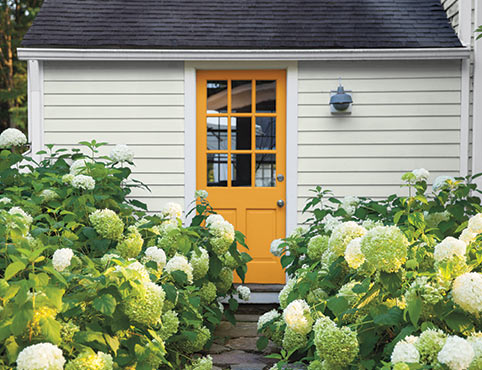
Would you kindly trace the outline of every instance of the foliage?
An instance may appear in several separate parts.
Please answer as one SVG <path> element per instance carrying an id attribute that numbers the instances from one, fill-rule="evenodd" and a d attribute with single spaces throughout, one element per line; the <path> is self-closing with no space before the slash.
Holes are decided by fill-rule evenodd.
<path id="1" fill-rule="evenodd" d="M 474 195 L 479 191 L 471 181 L 476 177 L 458 178 L 445 177 L 436 179 L 433 190 L 429 191 L 427 183 L 428 171 L 415 170 L 403 176 L 410 196 L 404 197 L 393 195 L 381 200 L 347 197 L 342 201 L 332 196 L 330 192 L 317 187 L 313 198 L 309 199 L 304 211 L 310 214 L 307 226 L 296 229 L 281 245 L 281 264 L 286 268 L 290 279 L 280 294 L 280 303 L 283 315 L 272 311 L 259 322 L 258 328 L 262 336 L 258 343 L 262 349 L 270 339 L 282 347 L 281 355 L 275 353 L 280 368 L 289 361 L 302 361 L 310 364 L 309 369 L 390 369 L 396 362 L 399 369 L 466 369 L 459 364 L 468 363 L 475 369 L 482 361 L 482 353 L 479 339 L 482 328 L 482 233 L 482 219 L 480 199 Z M 312 331 L 298 330 L 303 345 L 296 347 L 278 339 L 297 327 L 285 318 L 288 307 L 299 300 L 306 302 L 314 324 Z M 474 347 L 473 358 L 468 352 L 461 358 L 457 358 L 457 349 L 449 347 L 452 342 L 462 347 Z M 298 310 L 297 318 L 306 315 L 306 306 L 305 311 Z M 306 330 L 306 320 L 296 324 Z"/>
<path id="2" fill-rule="evenodd" d="M 145 204 L 128 197 L 133 187 L 144 186 L 132 180 L 130 168 L 107 157 L 98 157 L 98 148 L 106 143 L 82 142 L 92 154 L 86 157 L 78 150 L 54 149 L 51 145 L 40 163 L 20 154 L 20 149 L 0 151 L 0 339 L 0 369 L 11 369 L 22 349 L 30 348 L 22 358 L 34 357 L 34 344 L 51 343 L 61 348 L 67 368 L 99 369 L 93 363 L 103 363 L 102 368 L 143 369 L 178 369 L 199 363 L 209 369 L 209 360 L 194 359 L 192 354 L 210 345 L 214 328 L 221 320 L 224 308 L 218 298 L 237 294 L 232 285 L 233 268 L 243 280 L 250 256 L 238 251 L 238 243 L 244 246 L 244 237 L 238 231 L 230 242 L 228 254 L 232 257 L 228 268 L 225 257 L 216 254 L 211 243 L 213 236 L 204 223 L 213 212 L 205 198 L 198 198 L 190 226 L 183 226 L 181 215 L 170 211 L 180 209 L 180 205 L 168 204 L 163 215 L 147 214 Z M 91 177 L 95 187 L 91 190 L 73 187 L 75 176 Z M 234 321 L 235 299 L 231 298 L 224 314 L 228 320 Z M 184 267 L 173 262 L 169 271 L 164 266 L 176 258 L 185 260 Z M 222 270 L 229 271 L 228 284 L 219 276 Z M 188 280 L 187 269 L 196 270 L 192 283 Z M 216 289 L 217 284 L 224 286 L 222 291 Z"/>

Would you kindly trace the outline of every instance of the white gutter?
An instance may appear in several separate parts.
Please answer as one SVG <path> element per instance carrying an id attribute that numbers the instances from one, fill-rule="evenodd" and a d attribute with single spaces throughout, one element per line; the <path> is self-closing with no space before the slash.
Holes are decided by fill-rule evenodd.
<path id="1" fill-rule="evenodd" d="M 183 61 L 221 60 L 225 61 L 234 60 L 249 60 L 253 61 L 268 60 L 366 60 L 420 60 L 465 59 L 469 58 L 470 49 L 466 47 L 458 48 L 424 48 L 402 49 L 356 49 L 334 50 L 329 49 L 309 50 L 302 49 L 296 50 L 174 50 L 142 49 L 73 49 L 51 48 L 17 48 L 19 60 L 53 60 L 72 61 L 87 60 L 112 61 L 116 60 L 123 61 L 127 60 L 142 61 L 156 61 L 160 60 Z"/>

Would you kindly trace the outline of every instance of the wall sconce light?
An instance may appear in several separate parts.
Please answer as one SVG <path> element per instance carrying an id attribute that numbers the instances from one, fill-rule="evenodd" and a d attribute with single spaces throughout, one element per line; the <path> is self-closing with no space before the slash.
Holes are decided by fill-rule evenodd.
<path id="1" fill-rule="evenodd" d="M 331 91 L 330 104 L 330 110 L 332 114 L 350 114 L 353 101 L 351 93 L 349 90 L 345 91 L 343 86 L 341 83 L 341 77 L 339 80 L 339 88 L 335 91 Z"/>

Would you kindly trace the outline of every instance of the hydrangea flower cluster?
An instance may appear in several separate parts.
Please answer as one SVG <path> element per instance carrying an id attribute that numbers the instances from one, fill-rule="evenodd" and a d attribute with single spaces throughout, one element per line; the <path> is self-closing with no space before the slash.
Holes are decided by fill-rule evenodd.
<path id="1" fill-rule="evenodd" d="M 131 320 L 138 323 L 149 326 L 155 325 L 159 320 L 161 316 L 165 297 L 165 293 L 161 286 L 155 284 L 150 281 L 143 281 L 143 283 L 135 289 L 134 293 L 126 299 L 123 303 L 124 312 L 129 318 Z"/>
<path id="2" fill-rule="evenodd" d="M 70 167 L 70 174 L 74 176 L 81 174 L 85 171 L 87 170 L 87 164 L 91 163 L 93 162 L 89 159 L 80 159 L 73 162 Z"/>
<path id="3" fill-rule="evenodd" d="M 164 218 L 177 220 L 175 219 L 182 219 L 183 208 L 180 204 L 172 202 L 168 202 L 163 208 L 161 213 Z"/>
<path id="4" fill-rule="evenodd" d="M 432 329 L 427 329 L 421 333 L 419 339 L 415 344 L 416 347 L 420 355 L 420 362 L 424 364 L 431 365 L 435 365 L 437 362 L 437 358 L 438 354 L 441 350 L 445 343 L 446 339 L 445 333 L 440 330 Z"/>
<path id="5" fill-rule="evenodd" d="M 423 181 L 427 181 L 430 175 L 429 171 L 424 168 L 418 168 L 420 169 L 415 169 L 411 172 L 414 176 L 416 181 L 418 182 Z"/>
<path id="6" fill-rule="evenodd" d="M 307 253 L 308 257 L 314 260 L 319 260 L 322 256 L 325 251 L 328 247 L 329 237 L 325 235 L 316 235 L 309 240 L 307 248 Z"/>
<path id="7" fill-rule="evenodd" d="M 257 327 L 258 331 L 263 329 L 263 328 L 266 324 L 275 320 L 281 317 L 281 315 L 276 309 L 272 309 L 272 310 L 267 312 L 260 316 L 257 323 Z"/>
<path id="8" fill-rule="evenodd" d="M 270 245 L 270 251 L 275 257 L 279 257 L 281 256 L 283 247 L 281 245 L 286 242 L 282 239 L 276 239 L 272 241 Z"/>
<path id="9" fill-rule="evenodd" d="M 324 230 L 327 231 L 333 231 L 340 223 L 341 225 L 341 219 L 338 217 L 334 217 L 330 214 L 328 214 L 323 218 Z"/>
<path id="10" fill-rule="evenodd" d="M 208 192 L 206 190 L 202 190 L 203 189 L 199 190 L 196 190 L 195 192 L 195 196 L 196 198 L 205 199 L 208 197 Z"/>
<path id="11" fill-rule="evenodd" d="M 159 330 L 159 334 L 162 339 L 165 340 L 169 339 L 170 337 L 178 332 L 179 324 L 178 313 L 172 310 L 168 310 L 162 314 L 161 321 L 161 327 Z"/>
<path id="12" fill-rule="evenodd" d="M 33 220 L 32 216 L 19 207 L 12 207 L 9 211 L 8 213 L 13 216 L 15 216 L 15 219 L 18 220 L 23 223 L 24 227 L 28 229 L 32 223 L 34 221 Z M 10 227 L 13 227 L 18 226 L 14 222 L 12 226 L 11 224 Z"/>
<path id="13" fill-rule="evenodd" d="M 447 210 L 443 212 L 436 212 L 432 213 L 424 212 L 424 219 L 427 226 L 427 228 L 436 228 L 440 223 L 444 221 L 448 221 L 450 218 L 450 214 Z"/>
<path id="14" fill-rule="evenodd" d="M 70 266 L 72 257 L 73 257 L 73 253 L 72 249 L 68 248 L 63 248 L 55 251 L 52 257 L 52 262 L 53 266 L 57 271 L 61 272 L 65 270 L 66 268 Z"/>
<path id="15" fill-rule="evenodd" d="M 71 185 L 73 180 L 75 176 L 75 175 L 72 174 L 70 173 L 62 176 L 62 181 L 64 184 Z"/>
<path id="16" fill-rule="evenodd" d="M 75 188 L 83 190 L 93 190 L 95 187 L 95 181 L 91 176 L 79 174 L 81 175 L 75 175 L 71 182 L 71 185 Z"/>
<path id="17" fill-rule="evenodd" d="M 482 213 L 478 213 L 470 218 L 468 224 L 468 229 L 473 233 L 478 234 L 482 233 Z"/>
<path id="18" fill-rule="evenodd" d="M 212 236 L 213 236 L 210 241 L 214 252 L 218 255 L 222 255 L 226 253 L 231 245 L 234 241 L 235 237 L 235 233 L 234 228 L 231 224 L 219 215 L 214 218 L 212 215 L 207 218 L 206 224 Z"/>
<path id="19" fill-rule="evenodd" d="M 220 272 L 218 276 L 219 280 L 215 283 L 218 293 L 221 294 L 225 294 L 231 287 L 233 283 L 233 275 L 232 270 L 226 267 L 223 267 Z"/>
<path id="20" fill-rule="evenodd" d="M 396 343 L 391 356 L 391 361 L 393 364 L 400 363 L 418 363 L 420 359 L 420 354 L 416 346 L 417 340 L 418 338 L 410 336 Z"/>
<path id="21" fill-rule="evenodd" d="M 41 335 L 40 321 L 44 319 L 55 319 L 57 314 L 57 310 L 47 306 L 42 306 L 35 309 L 33 314 L 33 318 L 29 321 L 28 325 L 29 335 L 31 334 L 34 337 Z"/>
<path id="22" fill-rule="evenodd" d="M 196 338 L 188 338 L 183 344 L 183 348 L 186 353 L 193 353 L 201 351 L 204 347 L 211 336 L 209 329 L 204 326 L 202 326 L 196 330 L 196 334 L 197 334 Z"/>
<path id="23" fill-rule="evenodd" d="M 63 370 L 66 361 L 60 348 L 50 343 L 38 343 L 25 348 L 18 354 L 17 361 L 17 370 Z"/>
<path id="24" fill-rule="evenodd" d="M 241 300 L 245 301 L 249 301 L 251 293 L 250 288 L 246 286 L 240 285 L 239 285 L 236 290 L 238 295 Z"/>
<path id="25" fill-rule="evenodd" d="M 304 300 L 295 300 L 286 307 L 283 312 L 283 318 L 288 328 L 299 334 L 305 335 L 309 333 L 311 330 L 313 323 L 309 306 Z"/>
<path id="26" fill-rule="evenodd" d="M 342 203 L 341 207 L 345 210 L 347 214 L 351 216 L 355 213 L 356 207 L 359 204 L 360 200 L 358 197 L 354 196 L 345 196 L 342 202 Z"/>
<path id="27" fill-rule="evenodd" d="M 278 298 L 279 298 L 280 306 L 283 310 L 284 309 L 286 308 L 288 304 L 287 300 L 290 293 L 295 286 L 296 284 L 296 280 L 294 279 L 289 279 L 286 283 L 285 285 L 280 292 Z"/>
<path id="28" fill-rule="evenodd" d="M 407 254 L 408 241 L 404 234 L 395 226 L 379 226 L 368 231 L 361 241 L 361 251 L 369 264 L 379 270 L 387 272 L 397 272 L 406 260 Z"/>
<path id="29" fill-rule="evenodd" d="M 138 256 L 142 248 L 144 241 L 141 235 L 135 226 L 129 226 L 127 236 L 123 240 L 119 242 L 116 249 L 117 249 L 122 257 L 126 259 L 130 258 L 134 258 Z"/>
<path id="30" fill-rule="evenodd" d="M 347 246 L 350 241 L 356 238 L 361 237 L 367 232 L 365 228 L 352 221 L 348 221 L 337 226 L 333 231 L 330 237 L 329 242 L 329 246 L 332 251 L 338 256 L 343 256 L 345 252 Z"/>
<path id="31" fill-rule="evenodd" d="M 44 189 L 40 194 L 41 199 L 42 197 L 43 202 L 48 202 L 56 199 L 59 197 L 57 193 L 54 191 L 50 189 Z"/>
<path id="32" fill-rule="evenodd" d="M 25 135 L 20 130 L 13 128 L 6 128 L 0 135 L 0 148 L 9 148 L 15 146 L 25 145 L 27 143 L 27 139 Z"/>
<path id="33" fill-rule="evenodd" d="M 446 237 L 443 241 L 435 246 L 434 253 L 434 258 L 436 262 L 441 262 L 445 260 L 448 260 L 454 257 L 454 256 L 459 258 L 465 260 L 466 246 L 465 242 L 452 237 Z"/>
<path id="34" fill-rule="evenodd" d="M 125 267 L 118 266 L 116 267 L 116 271 L 120 271 L 123 269 L 134 271 L 139 275 L 141 281 L 150 281 L 149 273 L 145 266 L 139 262 L 138 261 L 134 261 Z"/>
<path id="35" fill-rule="evenodd" d="M 474 358 L 470 365 L 469 370 L 473 370 L 482 369 L 482 332 L 478 332 L 473 335 L 467 339 L 470 344 L 472 345 L 474 352 Z"/>
<path id="36" fill-rule="evenodd" d="M 465 228 L 461 233 L 459 237 L 459 239 L 468 245 L 469 244 L 475 240 L 477 236 L 477 234 L 473 232 L 468 228 Z"/>
<path id="37" fill-rule="evenodd" d="M 117 144 L 111 151 L 109 157 L 115 162 L 132 162 L 134 158 L 134 153 L 127 145 L 121 144 Z"/>
<path id="38" fill-rule="evenodd" d="M 456 303 L 464 310 L 473 314 L 479 314 L 482 310 L 482 273 L 470 272 L 461 275 L 454 280 L 452 290 L 452 297 L 455 303 Z"/>
<path id="39" fill-rule="evenodd" d="M 165 269 L 167 273 L 171 273 L 174 271 L 181 271 L 185 273 L 187 277 L 188 282 L 191 284 L 193 283 L 193 268 L 186 258 L 187 257 L 181 256 L 183 255 L 176 254 L 175 256 L 170 259 L 167 263 L 165 267 Z"/>
<path id="40" fill-rule="evenodd" d="M 166 263 L 166 256 L 165 252 L 161 249 L 155 246 L 151 246 L 146 249 L 144 253 L 145 255 L 143 261 L 145 262 L 152 261 L 156 262 L 159 270 L 161 270 L 165 267 Z"/>
<path id="41" fill-rule="evenodd" d="M 11 203 L 12 202 L 10 198 L 6 197 L 1 197 L 0 200 L 0 204 L 2 204 L 6 205 Z"/>
<path id="42" fill-rule="evenodd" d="M 203 278 L 207 273 L 209 269 L 209 255 L 206 249 L 202 248 L 199 248 L 199 255 L 195 250 L 192 254 L 191 258 L 190 263 L 193 269 L 193 278 L 196 280 Z"/>
<path id="43" fill-rule="evenodd" d="M 109 209 L 105 209 L 101 210 L 97 210 L 91 214 L 90 213 L 89 219 L 94 228 L 99 235 L 105 239 L 118 240 L 121 236 L 123 232 L 124 228 L 124 224 L 117 214 L 113 211 Z"/>
<path id="44" fill-rule="evenodd" d="M 345 250 L 344 256 L 346 261 L 350 267 L 354 269 L 358 269 L 365 261 L 365 257 L 361 250 L 361 238 L 355 238 L 349 242 Z"/>
<path id="45" fill-rule="evenodd" d="M 65 370 L 113 370 L 113 359 L 111 355 L 98 351 L 100 352 L 95 353 L 89 352 L 83 352 L 72 361 L 71 361 L 66 365 Z"/>
<path id="46" fill-rule="evenodd" d="M 434 284 L 430 283 L 427 276 L 418 276 L 411 284 L 409 288 L 406 292 L 405 297 L 407 302 L 411 302 L 420 296 L 425 303 L 433 305 L 437 303 L 443 299 L 444 288 L 439 285 Z"/>
<path id="47" fill-rule="evenodd" d="M 213 366 L 213 361 L 211 357 L 212 356 L 206 355 L 208 356 L 198 358 L 193 361 L 191 365 L 189 365 L 184 369 L 187 370 L 212 370 Z"/>
<path id="48" fill-rule="evenodd" d="M 282 347 L 287 351 L 293 351 L 303 347 L 307 345 L 308 339 L 306 335 L 307 334 L 299 334 L 301 333 L 295 331 L 289 327 L 287 327 L 284 333 L 282 341 Z"/>
<path id="49" fill-rule="evenodd" d="M 211 283 L 210 281 L 205 283 L 201 286 L 200 291 L 201 300 L 206 303 L 208 304 L 212 302 L 216 299 L 216 286 L 212 281 Z"/>
<path id="50" fill-rule="evenodd" d="M 449 336 L 446 340 L 444 345 L 439 353 L 437 358 L 440 363 L 447 365 L 450 370 L 460 370 L 467 369 L 470 365 L 475 355 L 472 345 L 466 340 L 460 337 L 456 336 Z"/>
<path id="51" fill-rule="evenodd" d="M 352 331 L 347 327 L 338 328 L 333 321 L 326 317 L 322 317 L 317 320 L 314 326 L 314 332 L 315 334 L 314 341 L 317 351 L 318 357 L 324 360 L 329 367 L 335 369 L 339 367 L 344 367 L 351 363 L 358 354 L 359 348 L 356 332 Z"/>
<path id="52" fill-rule="evenodd" d="M 455 178 L 451 176 L 447 176 L 443 175 L 444 176 L 438 176 L 434 181 L 432 187 L 434 191 L 438 191 L 447 186 L 451 183 L 455 182 Z"/>

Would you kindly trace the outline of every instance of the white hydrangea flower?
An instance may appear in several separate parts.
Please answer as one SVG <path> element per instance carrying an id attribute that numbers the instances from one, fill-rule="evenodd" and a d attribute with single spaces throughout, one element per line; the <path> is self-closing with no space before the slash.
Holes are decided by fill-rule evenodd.
<path id="1" fill-rule="evenodd" d="M 137 261 L 134 262 L 129 264 L 128 266 L 124 267 L 120 266 L 116 266 L 115 270 L 113 271 L 119 272 L 123 270 L 124 269 L 135 271 L 140 274 L 140 280 L 144 282 L 146 282 L 150 281 L 149 273 L 144 265 Z"/>
<path id="2" fill-rule="evenodd" d="M 459 239 L 467 244 L 469 244 L 475 240 L 477 236 L 477 234 L 472 232 L 469 228 L 465 228 L 467 229 L 464 229 L 459 237 Z"/>
<path id="3" fill-rule="evenodd" d="M 377 220 L 377 221 L 372 220 L 370 219 L 366 219 L 368 220 L 364 220 L 361 225 L 365 228 L 365 229 L 370 230 L 378 226 L 384 226 L 382 222 Z"/>
<path id="4" fill-rule="evenodd" d="M 414 175 L 417 182 L 420 181 L 426 181 L 429 177 L 430 174 L 429 171 L 424 168 L 420 168 L 418 169 L 414 169 L 412 172 L 413 176 Z"/>
<path id="5" fill-rule="evenodd" d="M 333 231 L 338 225 L 342 223 L 341 218 L 337 217 L 333 217 L 330 213 L 323 218 L 324 229 L 327 231 Z"/>
<path id="6" fill-rule="evenodd" d="M 274 256 L 279 257 L 281 256 L 282 251 L 282 247 L 279 246 L 283 243 L 284 243 L 284 240 L 280 239 L 276 239 L 272 241 L 270 247 L 270 251 Z"/>
<path id="7" fill-rule="evenodd" d="M 272 310 L 265 313 L 259 317 L 257 324 L 257 329 L 260 330 L 262 329 L 265 324 L 280 317 L 281 315 L 276 309 L 272 309 Z"/>
<path id="8" fill-rule="evenodd" d="M 134 153 L 127 145 L 121 144 L 117 144 L 111 151 L 109 157 L 115 162 L 132 162 L 134 158 Z"/>
<path id="9" fill-rule="evenodd" d="M 415 345 L 416 341 L 409 337 L 408 337 L 403 340 L 399 341 L 395 346 L 392 353 L 391 357 L 391 361 L 393 364 L 400 363 L 418 363 L 420 359 L 420 355 Z"/>
<path id="10" fill-rule="evenodd" d="M 75 175 L 70 173 L 62 176 L 62 181 L 64 184 L 71 185 L 73 178 L 74 180 Z"/>
<path id="11" fill-rule="evenodd" d="M 249 287 L 241 285 L 239 285 L 236 290 L 240 299 L 244 301 L 249 301 L 251 292 Z"/>
<path id="12" fill-rule="evenodd" d="M 348 215 L 352 215 L 355 213 L 356 207 L 360 201 L 358 197 L 354 196 L 345 196 L 342 202 L 342 208 L 346 211 Z"/>
<path id="13" fill-rule="evenodd" d="M 184 256 L 176 254 L 175 256 L 170 259 L 167 263 L 165 267 L 166 272 L 171 273 L 174 271 L 178 270 L 179 271 L 183 271 L 187 276 L 187 278 L 188 282 L 192 284 L 193 280 L 193 268 L 186 258 Z"/>
<path id="14" fill-rule="evenodd" d="M 73 162 L 70 167 L 70 174 L 75 175 L 73 176 L 78 175 L 82 173 L 86 170 L 86 167 L 87 163 L 91 163 L 93 162 L 89 159 L 80 159 Z"/>
<path id="15" fill-rule="evenodd" d="M 58 198 L 58 194 L 54 191 L 50 189 L 45 189 L 40 193 L 40 197 L 44 198 L 43 199 L 43 201 L 47 202 L 52 200 Z"/>
<path id="16" fill-rule="evenodd" d="M 294 238 L 300 237 L 307 233 L 309 228 L 305 225 L 302 225 L 297 227 L 290 233 L 289 237 Z"/>
<path id="17" fill-rule="evenodd" d="M 0 148 L 8 148 L 14 146 L 18 146 L 23 145 L 27 143 L 27 139 L 25 135 L 20 130 L 13 128 L 7 128 L 7 129 L 3 131 L 0 135 Z"/>
<path id="18" fill-rule="evenodd" d="M 33 221 L 33 218 L 29 214 L 19 207 L 13 207 L 9 210 L 9 214 L 12 215 L 16 215 L 22 218 L 22 219 L 24 223 L 27 227 L 31 225 Z"/>
<path id="19" fill-rule="evenodd" d="M 108 254 L 104 254 L 104 255 L 101 259 L 101 263 L 104 265 L 106 265 L 114 258 L 120 259 L 121 258 L 118 254 L 112 253 L 106 253 Z"/>
<path id="20" fill-rule="evenodd" d="M 452 295 L 454 302 L 458 304 L 463 309 L 468 312 L 475 314 L 482 312 L 482 273 L 470 272 L 461 275 L 454 280 L 452 290 Z"/>
<path id="21" fill-rule="evenodd" d="M 38 343 L 25 348 L 20 352 L 17 358 L 17 370 L 62 370 L 66 361 L 60 348 L 50 343 Z"/>
<path id="22" fill-rule="evenodd" d="M 195 192 L 195 196 L 196 198 L 205 199 L 208 197 L 208 192 L 205 190 L 199 189 L 201 190 L 196 190 Z"/>
<path id="23" fill-rule="evenodd" d="M 456 336 L 449 336 L 437 357 L 439 362 L 448 366 L 450 370 L 464 370 L 468 368 L 474 357 L 474 351 L 472 345 L 466 340 L 460 337 Z"/>
<path id="24" fill-rule="evenodd" d="M 206 225 L 208 228 L 211 224 L 220 223 L 218 222 L 223 222 L 224 220 L 223 216 L 219 214 L 212 214 L 208 216 L 206 220 Z"/>
<path id="25" fill-rule="evenodd" d="M 308 304 L 303 300 L 298 299 L 292 302 L 284 309 L 283 314 L 283 318 L 288 327 L 294 331 L 300 334 L 308 334 L 311 330 L 313 322 Z"/>
<path id="26" fill-rule="evenodd" d="M 168 202 L 163 208 L 162 213 L 163 217 L 171 219 L 183 218 L 182 217 L 183 210 L 181 205 L 177 203 L 173 202 Z"/>
<path id="27" fill-rule="evenodd" d="M 52 262 L 53 266 L 57 271 L 61 272 L 65 270 L 66 268 L 70 266 L 72 257 L 74 256 L 72 249 L 68 248 L 62 248 L 55 251 L 52 258 Z"/>
<path id="28" fill-rule="evenodd" d="M 366 234 L 367 230 L 353 221 L 349 221 L 340 224 L 334 229 L 331 236 L 329 240 L 329 247 L 335 254 L 339 256 L 343 256 L 347 246 L 350 241 L 356 238 L 364 236 Z"/>
<path id="29" fill-rule="evenodd" d="M 153 261 L 157 263 L 159 269 L 163 269 L 166 264 L 166 255 L 163 249 L 153 246 L 152 247 L 148 247 L 145 251 L 145 258 L 144 256 L 145 261 Z"/>
<path id="30" fill-rule="evenodd" d="M 11 203 L 11 199 L 7 197 L 3 197 L 1 198 L 0 199 L 0 204 L 5 204 L 3 205 L 9 204 Z"/>
<path id="31" fill-rule="evenodd" d="M 95 181 L 91 176 L 83 175 L 76 175 L 73 179 L 71 183 L 74 188 L 86 190 L 93 190 L 95 187 Z"/>
<path id="32" fill-rule="evenodd" d="M 472 216 L 469 220 L 468 225 L 468 229 L 472 232 L 476 234 L 478 234 L 482 233 L 482 213 L 479 213 L 479 214 Z"/>
<path id="33" fill-rule="evenodd" d="M 467 246 L 465 242 L 457 239 L 453 237 L 446 237 L 442 242 L 435 246 L 434 253 L 434 257 L 435 261 L 440 262 L 452 258 L 454 255 L 460 258 L 465 259 L 466 248 Z"/>
<path id="34" fill-rule="evenodd" d="M 447 181 L 455 182 L 455 178 L 451 176 L 438 176 L 434 181 L 432 187 L 434 191 L 438 191 L 439 190 L 446 185 L 447 185 Z"/>
<path id="35" fill-rule="evenodd" d="M 358 269 L 364 262 L 365 258 L 361 250 L 361 237 L 353 239 L 349 242 L 346 248 L 344 255 L 345 259 L 350 267 L 354 269 Z"/>

